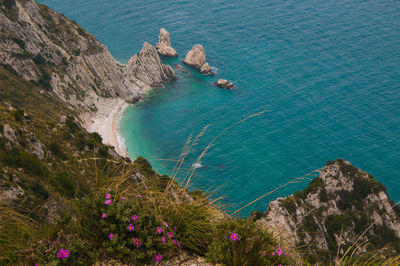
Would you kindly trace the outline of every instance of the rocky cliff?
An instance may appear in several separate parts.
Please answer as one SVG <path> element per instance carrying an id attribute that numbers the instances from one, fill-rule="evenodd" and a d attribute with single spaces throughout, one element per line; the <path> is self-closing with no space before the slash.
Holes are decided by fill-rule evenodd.
<path id="1" fill-rule="evenodd" d="M 272 231 L 278 236 L 285 236 L 285 239 L 302 249 L 309 247 L 315 255 L 319 255 L 319 260 L 324 259 L 334 258 L 338 249 L 340 254 L 344 254 L 348 248 L 355 242 L 356 253 L 361 253 L 370 250 L 376 250 L 385 248 L 384 253 L 389 256 L 400 252 L 400 210 L 398 206 L 393 207 L 394 203 L 390 200 L 383 185 L 367 173 L 362 171 L 344 160 L 340 159 L 329 163 L 320 171 L 319 177 L 313 180 L 309 186 L 303 191 L 299 191 L 290 196 L 270 202 L 268 209 L 257 222 Z"/>
<path id="2" fill-rule="evenodd" d="M 145 42 L 140 53 L 133 56 L 127 65 L 120 64 L 111 55 L 105 46 L 98 41 L 94 36 L 82 29 L 79 25 L 60 14 L 32 0 L 17 0 L 8 2 L 0 10 L 0 61 L 2 65 L 9 66 L 25 80 L 30 80 L 46 88 L 48 94 L 53 94 L 80 111 L 85 126 L 91 124 L 90 115 L 83 114 L 93 113 L 101 109 L 103 105 L 117 98 L 128 101 L 133 101 L 140 95 L 152 87 L 158 86 L 167 81 L 175 78 L 174 72 L 170 66 L 163 65 L 154 47 Z"/>

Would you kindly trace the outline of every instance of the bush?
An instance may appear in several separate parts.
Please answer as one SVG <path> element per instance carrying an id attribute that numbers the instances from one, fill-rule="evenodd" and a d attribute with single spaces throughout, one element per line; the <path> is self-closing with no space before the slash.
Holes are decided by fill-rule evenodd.
<path id="1" fill-rule="evenodd" d="M 33 61 L 37 66 L 44 65 L 48 62 L 46 60 L 41 54 L 37 54 L 34 58 L 33 56 L 33 60 L 32 58 Z"/>
<path id="2" fill-rule="evenodd" d="M 72 133 L 75 133 L 76 131 L 79 127 L 75 122 L 73 118 L 70 116 L 68 116 L 66 122 L 67 127 L 70 129 Z"/>
<path id="3" fill-rule="evenodd" d="M 24 50 L 26 47 L 26 45 L 24 41 L 20 39 L 16 38 L 12 38 L 12 39 L 20 48 Z"/>
<path id="4" fill-rule="evenodd" d="M 14 117 L 16 121 L 22 122 L 22 121 L 24 117 L 24 111 L 20 109 L 13 111 L 12 114 Z"/>
<path id="5" fill-rule="evenodd" d="M 14 5 L 15 7 L 15 0 L 4 0 L 3 4 L 6 9 L 11 9 Z"/>
<path id="6" fill-rule="evenodd" d="M 217 263 L 221 263 L 224 265 L 274 265 L 283 264 L 287 265 L 291 263 L 290 257 L 278 247 L 276 242 L 269 233 L 264 232 L 257 228 L 256 224 L 249 219 L 230 219 L 219 222 L 216 227 L 214 234 L 214 241 L 211 243 L 207 257 L 211 262 Z M 235 233 L 237 236 L 237 240 L 235 240 Z"/>
<path id="7" fill-rule="evenodd" d="M 71 198 L 72 197 L 75 195 L 75 184 L 71 178 L 65 173 L 59 173 L 58 176 L 57 180 L 60 185 L 59 190 L 62 194 L 66 196 Z"/>
<path id="8" fill-rule="evenodd" d="M 67 158 L 66 154 L 63 152 L 59 144 L 55 142 L 52 142 L 49 146 L 49 148 L 51 152 L 53 155 L 58 157 L 63 160 L 66 160 Z"/>
<path id="9" fill-rule="evenodd" d="M 90 240 L 97 244 L 97 248 L 103 249 L 103 256 L 107 258 L 113 258 L 125 263 L 132 263 L 135 265 L 141 265 L 148 264 L 153 261 L 156 254 L 161 254 L 163 258 L 174 254 L 179 248 L 180 242 L 172 242 L 178 240 L 176 235 L 180 228 L 174 228 L 174 224 L 170 223 L 168 217 L 163 217 L 152 208 L 144 198 L 132 197 L 128 197 L 122 200 L 121 195 L 106 191 L 98 195 L 95 200 L 85 199 L 82 211 L 86 217 L 82 225 L 91 232 Z M 110 205 L 105 205 L 106 194 L 110 194 Z M 162 229 L 159 235 L 157 232 L 158 227 Z M 165 238 L 165 244 L 161 239 Z M 170 238 L 167 234 L 172 234 Z M 135 244 L 134 240 L 139 241 Z M 103 213 L 106 215 L 102 218 Z M 130 224 L 132 226 L 130 231 Z"/>

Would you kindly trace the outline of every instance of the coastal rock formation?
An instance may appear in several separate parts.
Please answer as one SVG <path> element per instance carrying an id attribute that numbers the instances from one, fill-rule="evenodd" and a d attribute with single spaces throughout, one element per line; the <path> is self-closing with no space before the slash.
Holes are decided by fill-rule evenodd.
<path id="1" fill-rule="evenodd" d="M 32 0 L 16 0 L 14 5 L 10 9 L 4 8 L 0 9 L 0 63 L 14 70 L 24 80 L 31 80 L 45 87 L 50 94 L 61 99 L 62 101 L 79 110 L 81 120 L 86 130 L 91 126 L 93 114 L 100 110 L 102 116 L 108 115 L 104 112 L 104 105 L 113 105 L 116 98 L 131 102 L 139 95 L 143 94 L 150 89 L 176 77 L 171 67 L 163 65 L 155 48 L 145 42 L 139 54 L 133 56 L 127 65 L 121 64 L 113 58 L 106 47 L 97 40 L 94 36 L 87 32 L 74 22 L 47 7 Z"/>
<path id="2" fill-rule="evenodd" d="M 185 64 L 198 68 L 203 74 L 213 74 L 210 67 L 208 63 L 206 63 L 206 56 L 205 51 L 202 45 L 198 44 L 194 45 L 192 49 L 187 53 L 185 58 L 184 61 Z"/>
<path id="3" fill-rule="evenodd" d="M 212 83 L 218 87 L 223 88 L 229 89 L 233 89 L 234 88 L 234 84 L 228 81 L 229 80 L 222 79 L 217 80 L 219 81 Z"/>
<path id="4" fill-rule="evenodd" d="M 392 255 L 400 252 L 400 207 L 394 205 L 386 193 L 386 188 L 367 173 L 360 170 L 344 160 L 340 159 L 330 163 L 319 171 L 319 177 L 314 179 L 305 191 L 299 191 L 290 196 L 271 201 L 267 210 L 257 221 L 261 226 L 273 232 L 278 237 L 289 238 L 289 242 L 299 246 L 312 245 L 317 257 L 319 251 L 326 257 L 328 251 L 334 257 L 339 246 L 339 253 L 343 255 L 347 248 L 358 240 L 359 245 L 368 240 L 368 247 L 356 250 L 356 254 L 370 249 L 377 250 L 387 245 L 387 255 Z M 367 229 L 372 224 L 371 229 Z M 366 233 L 362 235 L 366 229 Z"/>
<path id="5" fill-rule="evenodd" d="M 160 29 L 160 33 L 158 41 L 156 45 L 157 52 L 161 55 L 171 57 L 177 57 L 178 55 L 174 48 L 171 47 L 169 32 L 166 29 L 162 28 Z"/>
<path id="6" fill-rule="evenodd" d="M 201 67 L 200 72 L 203 74 L 215 75 L 214 74 L 211 69 L 211 68 L 208 63 L 206 63 Z"/>
<path id="7" fill-rule="evenodd" d="M 130 73 L 134 73 L 135 77 L 140 80 L 147 85 L 153 87 L 162 85 L 165 81 L 170 80 L 175 78 L 175 74 L 171 66 L 165 65 L 162 64 L 160 59 L 155 48 L 147 42 L 145 42 L 139 54 L 135 55 L 129 60 L 126 71 Z"/>

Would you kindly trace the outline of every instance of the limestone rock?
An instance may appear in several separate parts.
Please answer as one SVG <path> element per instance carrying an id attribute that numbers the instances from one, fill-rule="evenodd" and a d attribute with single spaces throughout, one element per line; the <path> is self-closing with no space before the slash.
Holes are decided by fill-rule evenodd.
<path id="1" fill-rule="evenodd" d="M 214 86 L 215 84 L 216 86 L 221 88 L 232 89 L 234 88 L 234 84 L 228 81 L 229 80 L 222 79 L 220 79 L 216 82 L 214 82 Z"/>
<path id="2" fill-rule="evenodd" d="M 336 252 L 339 241 L 342 247 L 353 244 L 370 224 L 375 224 L 359 239 L 359 243 L 373 239 L 377 241 L 371 244 L 372 251 L 380 249 L 385 245 L 389 246 L 386 250 L 388 256 L 399 252 L 397 243 L 400 243 L 400 207 L 396 206 L 392 209 L 393 203 L 387 195 L 384 186 L 367 173 L 360 170 L 344 160 L 340 159 L 330 163 L 319 171 L 319 177 L 314 179 L 304 191 L 297 192 L 293 195 L 275 200 L 270 202 L 268 209 L 257 222 L 262 227 L 274 233 L 276 237 L 281 238 L 293 245 L 307 245 L 313 242 L 314 252 Z M 343 236 L 339 235 L 343 225 Z M 389 236 L 382 236 L 382 231 Z M 363 250 L 357 250 L 357 254 Z"/>
<path id="3" fill-rule="evenodd" d="M 214 75 L 214 74 L 211 69 L 211 68 L 208 63 L 206 63 L 201 67 L 200 72 L 203 74 Z"/>
<path id="4" fill-rule="evenodd" d="M 144 93 L 153 87 L 159 86 L 175 77 L 174 72 L 171 67 L 162 64 L 156 49 L 147 43 L 143 45 L 141 52 L 133 57 L 129 65 L 121 64 L 112 57 L 107 48 L 92 35 L 81 28 L 69 19 L 45 6 L 40 6 L 33 0 L 16 1 L 15 9 L 18 15 L 14 19 L 10 19 L 5 13 L 4 9 L 0 9 L 0 30 L 2 37 L 0 44 L 0 63 L 11 66 L 23 79 L 38 82 L 44 76 L 38 64 L 53 65 L 62 70 L 49 73 L 50 78 L 47 85 L 49 90 L 72 108 L 78 109 L 83 126 L 87 129 L 91 126 L 94 112 L 102 112 L 103 107 L 112 99 L 116 98 L 129 101 Z M 57 31 L 50 33 L 46 30 L 55 26 Z M 39 64 L 37 60 L 32 60 L 40 55 Z M 72 91 L 70 83 L 75 87 Z M 32 55 L 30 56 L 14 56 L 17 55 Z M 48 12 L 48 16 L 42 16 Z"/>
<path id="5" fill-rule="evenodd" d="M 159 86 L 163 84 L 164 82 L 176 78 L 175 74 L 171 66 L 165 65 L 162 64 L 160 59 L 155 48 L 147 42 L 145 42 L 139 54 L 133 56 L 129 61 L 127 67 L 127 71 L 128 71 L 145 84 L 147 84 L 152 87 Z"/>
<path id="6" fill-rule="evenodd" d="M 205 51 L 202 45 L 198 44 L 194 46 L 193 47 L 188 53 L 187 53 L 185 58 L 184 61 L 187 65 L 195 67 L 199 69 L 203 68 L 202 67 L 206 62 L 206 56 Z"/>
<path id="7" fill-rule="evenodd" d="M 171 46 L 169 32 L 163 28 L 161 28 L 159 38 L 157 43 L 156 46 L 157 51 L 160 55 L 172 57 L 177 57 L 178 55 L 176 51 Z"/>

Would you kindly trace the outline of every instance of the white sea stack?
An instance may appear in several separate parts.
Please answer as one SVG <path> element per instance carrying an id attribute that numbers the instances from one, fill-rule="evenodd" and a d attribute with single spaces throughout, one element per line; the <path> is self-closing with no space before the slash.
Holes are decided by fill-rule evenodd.
<path id="1" fill-rule="evenodd" d="M 170 37 L 169 33 L 166 29 L 162 28 L 160 29 L 160 33 L 158 41 L 156 45 L 157 52 L 161 55 L 171 57 L 177 57 L 178 55 L 174 48 L 171 47 Z"/>

